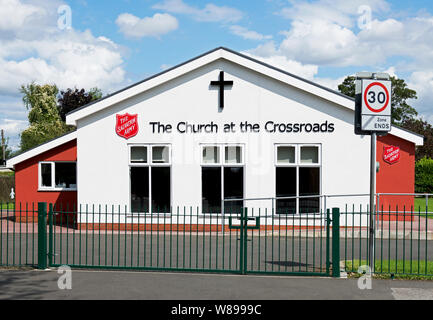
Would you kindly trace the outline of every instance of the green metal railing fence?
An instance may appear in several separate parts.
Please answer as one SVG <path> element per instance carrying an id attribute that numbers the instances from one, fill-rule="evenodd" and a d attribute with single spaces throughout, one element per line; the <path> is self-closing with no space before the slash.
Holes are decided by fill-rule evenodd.
<path id="1" fill-rule="evenodd" d="M 423 208 L 419 207 L 416 210 L 413 206 L 409 208 L 389 205 L 386 209 L 382 206 L 376 210 L 375 221 L 374 251 L 373 273 L 394 276 L 410 276 L 433 277 L 433 217 L 429 212 L 427 207 Z M 340 251 L 345 271 L 357 273 L 360 266 L 370 266 L 368 259 L 369 253 L 369 212 L 368 207 L 346 206 L 341 213 L 341 220 L 344 227 L 340 228 Z"/>
<path id="2" fill-rule="evenodd" d="M 39 261 L 38 258 L 38 225 L 33 217 L 37 215 L 37 204 L 18 204 L 16 207 L 14 203 L 0 204 L 0 266 L 5 266 L 10 267 L 37 266 Z"/>
<path id="3" fill-rule="evenodd" d="M 170 271 L 240 273 L 272 273 L 306 275 L 330 275 L 331 264 L 329 260 L 329 241 L 330 213 L 319 214 L 301 219 L 295 215 L 275 215 L 269 210 L 257 210 L 245 208 L 236 213 L 227 213 L 223 216 L 216 214 L 202 214 L 198 208 L 186 207 L 147 214 L 130 214 L 126 209 L 104 206 L 88 206 L 79 208 L 78 213 L 48 206 L 48 265 L 54 268 L 64 264 L 78 268 L 131 269 Z"/>
<path id="4" fill-rule="evenodd" d="M 148 214 L 128 212 L 127 208 L 116 206 L 87 206 L 64 208 L 43 204 L 0 204 L 0 266 L 12 267 L 24 266 L 44 268 L 65 265 L 78 268 L 130 269 L 170 271 L 277 274 L 339 276 L 340 271 L 357 272 L 360 266 L 368 265 L 369 235 L 369 211 L 367 206 L 348 205 L 343 208 L 325 212 L 300 215 L 291 213 L 279 214 L 268 208 L 244 208 L 239 212 L 228 213 L 224 216 L 217 214 L 203 214 L 198 208 L 178 207 Z M 374 262 L 374 274 L 433 277 L 433 217 L 428 208 L 389 206 L 379 208 L 375 215 Z M 33 223 L 37 216 L 39 223 Z"/>

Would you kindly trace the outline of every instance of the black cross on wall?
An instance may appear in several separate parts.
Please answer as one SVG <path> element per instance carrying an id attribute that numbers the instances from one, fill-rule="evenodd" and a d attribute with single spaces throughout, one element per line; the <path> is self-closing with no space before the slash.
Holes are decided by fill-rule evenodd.
<path id="1" fill-rule="evenodd" d="M 220 104 L 219 105 L 221 110 L 224 109 L 224 94 L 225 86 L 233 86 L 233 81 L 225 81 L 224 78 L 224 71 L 221 71 L 219 75 L 219 80 L 217 81 L 211 81 L 210 85 L 213 86 L 218 86 L 219 88 L 219 100 Z"/>

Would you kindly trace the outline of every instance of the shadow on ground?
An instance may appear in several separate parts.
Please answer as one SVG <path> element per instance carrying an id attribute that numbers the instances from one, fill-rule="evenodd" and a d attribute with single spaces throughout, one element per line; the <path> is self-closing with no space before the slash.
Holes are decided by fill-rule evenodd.
<path id="1" fill-rule="evenodd" d="M 0 299 L 16 300 L 25 299 L 41 299 L 47 296 L 48 294 L 58 290 L 57 283 L 52 276 L 52 272 L 27 272 L 32 269 L 16 268 L 18 269 L 7 268 L 9 269 L 0 269 Z"/>

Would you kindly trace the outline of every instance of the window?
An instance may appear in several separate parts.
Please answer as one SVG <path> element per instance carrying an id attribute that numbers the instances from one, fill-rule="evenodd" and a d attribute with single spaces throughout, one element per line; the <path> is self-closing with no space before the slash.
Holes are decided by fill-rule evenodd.
<path id="1" fill-rule="evenodd" d="M 77 187 L 76 180 L 76 162 L 41 162 L 39 166 L 39 190 L 56 191 L 66 191 L 70 190 L 75 191 Z"/>
<path id="2" fill-rule="evenodd" d="M 147 147 L 144 147 L 141 146 L 137 147 L 131 147 L 131 163 L 147 163 Z"/>
<path id="3" fill-rule="evenodd" d="M 316 213 L 320 211 L 320 197 L 311 197 L 320 195 L 321 175 L 320 145 L 276 145 L 276 214 L 283 214 L 308 213 Z"/>
<path id="4" fill-rule="evenodd" d="M 243 205 L 243 200 L 236 201 L 236 199 L 243 199 L 244 195 L 244 173 L 243 146 L 220 145 L 218 146 L 202 146 L 202 208 L 204 213 L 222 213 L 224 205 L 224 212 L 228 214 L 233 213 L 239 213 Z"/>
<path id="5" fill-rule="evenodd" d="M 277 153 L 278 163 L 283 164 L 293 164 L 296 162 L 295 157 L 295 147 L 291 146 L 281 146 L 277 148 Z"/>
<path id="6" fill-rule="evenodd" d="M 171 211 L 171 159 L 169 146 L 158 146 L 148 145 L 146 146 L 130 146 L 130 188 L 131 208 L 132 212 L 147 213 L 167 213 Z M 150 163 L 147 159 L 151 159 Z"/>

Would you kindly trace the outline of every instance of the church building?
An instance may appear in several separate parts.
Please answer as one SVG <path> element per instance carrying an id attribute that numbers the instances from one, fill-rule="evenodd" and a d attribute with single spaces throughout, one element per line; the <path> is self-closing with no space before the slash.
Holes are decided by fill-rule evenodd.
<path id="1" fill-rule="evenodd" d="M 320 212 L 327 208 L 345 206 L 350 195 L 365 195 L 369 193 L 370 151 L 370 136 L 354 135 L 354 99 L 285 71 L 225 48 L 218 48 L 67 114 L 67 124 L 76 126 L 76 130 L 8 160 L 7 166 L 15 170 L 16 184 L 16 204 L 47 202 L 75 210 L 89 206 L 107 206 L 138 214 L 164 214 L 172 212 L 178 207 L 194 207 L 201 213 L 223 214 L 236 211 L 243 207 L 254 208 L 269 208 L 273 214 L 294 214 L 299 215 Z M 376 193 L 414 193 L 415 147 L 423 144 L 423 137 L 393 125 L 389 134 L 377 139 L 377 157 L 380 167 L 377 177 Z M 359 203 L 368 204 L 368 196 L 356 198 Z M 332 195 L 347 195 L 347 197 L 332 197 Z"/>

